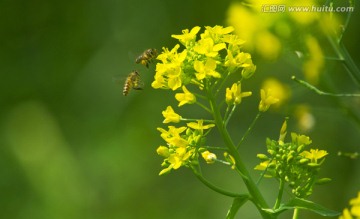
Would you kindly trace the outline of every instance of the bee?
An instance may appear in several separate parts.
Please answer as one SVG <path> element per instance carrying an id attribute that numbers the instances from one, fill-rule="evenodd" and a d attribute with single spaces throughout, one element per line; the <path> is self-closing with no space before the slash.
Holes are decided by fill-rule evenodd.
<path id="1" fill-rule="evenodd" d="M 143 89 L 142 87 L 143 85 L 140 79 L 140 77 L 139 73 L 135 70 L 128 75 L 125 81 L 124 87 L 123 90 L 123 95 L 126 96 L 127 96 L 131 89 L 137 90 L 141 90 Z"/>
<path id="2" fill-rule="evenodd" d="M 153 61 L 152 60 L 156 58 L 157 56 L 157 50 L 155 49 L 148 49 L 144 51 L 141 55 L 137 57 L 135 62 L 137 63 L 141 63 L 141 64 L 146 66 L 147 68 L 149 67 L 149 63 Z"/>

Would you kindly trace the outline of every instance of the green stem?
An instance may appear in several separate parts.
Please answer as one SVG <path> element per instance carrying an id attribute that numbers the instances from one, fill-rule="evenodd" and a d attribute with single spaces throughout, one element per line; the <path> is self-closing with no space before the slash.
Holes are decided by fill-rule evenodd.
<path id="1" fill-rule="evenodd" d="M 328 36 L 328 39 L 334 50 L 338 56 L 341 61 L 342 61 L 344 66 L 350 75 L 350 76 L 359 87 L 360 84 L 360 71 L 359 69 L 353 60 L 351 56 L 348 52 L 346 48 L 342 42 L 337 42 L 337 40 L 330 36 Z"/>
<path id="2" fill-rule="evenodd" d="M 214 150 L 218 150 L 227 151 L 227 148 L 221 147 L 208 146 L 204 146 L 205 149 Z"/>
<path id="3" fill-rule="evenodd" d="M 227 130 L 224 125 L 220 112 L 216 103 L 215 98 L 212 93 L 207 90 L 208 99 L 210 103 L 211 108 L 216 125 L 225 144 L 229 150 L 229 154 L 231 154 L 235 161 L 235 165 L 238 170 L 241 174 L 241 176 L 248 190 L 255 205 L 261 214 L 263 218 L 272 218 L 272 216 L 263 211 L 264 208 L 269 208 L 264 198 L 253 180 L 250 175 L 238 152 L 236 147 L 233 142 Z"/>
<path id="4" fill-rule="evenodd" d="M 259 185 L 260 182 L 265 175 L 267 171 L 267 169 L 268 169 L 270 164 L 272 163 L 273 159 L 273 157 L 269 162 L 265 169 L 264 170 L 261 174 L 259 178 L 256 183 L 256 185 Z"/>
<path id="5" fill-rule="evenodd" d="M 234 104 L 227 118 L 225 118 L 225 127 L 226 127 L 229 121 L 232 116 L 232 114 L 233 114 L 235 110 L 237 105 L 235 104 Z"/>
<path id="6" fill-rule="evenodd" d="M 300 209 L 296 208 L 295 207 L 292 219 L 297 219 L 299 214 L 299 210 Z"/>
<path id="7" fill-rule="evenodd" d="M 292 80 L 293 80 L 309 89 L 320 95 L 332 96 L 337 97 L 360 97 L 360 94 L 344 94 L 330 93 L 319 90 L 319 89 L 305 81 L 297 79 L 295 76 L 292 76 Z"/>
<path id="8" fill-rule="evenodd" d="M 207 180 L 193 167 L 192 168 L 193 172 L 198 179 L 205 185 L 212 190 L 221 194 L 226 195 L 224 196 L 235 197 L 244 196 L 244 194 L 239 194 L 230 192 L 223 189 L 211 183 Z"/>
<path id="9" fill-rule="evenodd" d="M 209 108 L 197 101 L 195 103 L 211 114 L 211 110 Z"/>
<path id="10" fill-rule="evenodd" d="M 242 143 L 250 132 L 254 126 L 256 122 L 260 117 L 261 116 L 261 112 L 259 111 L 254 119 L 245 133 L 238 144 L 237 144 L 236 148 L 238 149 L 241 145 Z"/>
<path id="11" fill-rule="evenodd" d="M 228 116 L 229 114 L 230 105 L 227 105 L 227 107 L 224 115 L 224 119 L 225 121 Z"/>
<path id="12" fill-rule="evenodd" d="M 230 72 L 228 72 L 228 73 L 225 77 L 225 79 L 224 77 L 217 89 L 215 93 L 215 97 L 216 97 L 221 89 L 224 85 L 224 84 L 227 80 L 228 76 L 229 78 Z"/>
<path id="13" fill-rule="evenodd" d="M 275 210 L 279 208 L 281 203 L 282 198 L 284 189 L 284 180 L 280 179 L 279 190 L 278 196 L 277 198 L 273 209 Z"/>
<path id="14" fill-rule="evenodd" d="M 182 121 L 189 122 L 197 122 L 198 120 L 202 120 L 202 121 L 210 123 L 214 123 L 214 120 L 210 120 L 198 119 L 194 119 L 184 118 L 179 119 Z"/>

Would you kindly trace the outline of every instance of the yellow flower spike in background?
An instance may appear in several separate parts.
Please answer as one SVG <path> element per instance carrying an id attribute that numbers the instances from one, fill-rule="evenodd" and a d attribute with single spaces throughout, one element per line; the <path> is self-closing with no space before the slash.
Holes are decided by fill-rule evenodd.
<path id="1" fill-rule="evenodd" d="M 282 83 L 278 80 L 272 77 L 268 78 L 262 83 L 262 89 L 267 90 L 271 90 L 271 95 L 279 100 L 277 104 L 277 106 L 279 106 L 288 100 L 291 95 L 291 92 L 288 86 Z"/>
<path id="2" fill-rule="evenodd" d="M 240 3 L 234 3 L 229 7 L 228 14 L 228 18 L 227 22 L 235 28 L 235 32 L 243 39 L 247 42 L 245 46 L 247 49 L 252 51 L 255 50 L 263 57 L 268 60 L 272 60 L 277 58 L 281 51 L 281 43 L 277 36 L 276 36 L 268 30 L 271 26 L 273 21 L 277 16 L 276 13 L 272 13 L 271 17 L 264 13 L 260 11 L 262 6 L 270 4 L 269 2 L 259 4 L 261 3 L 254 1 L 250 3 L 254 6 L 250 8 Z"/>
<path id="3" fill-rule="evenodd" d="M 163 115 L 165 119 L 164 119 L 163 123 L 169 123 L 171 122 L 176 123 L 180 122 L 181 116 L 179 114 L 175 113 L 172 107 L 170 106 L 168 106 L 165 111 L 162 111 L 162 115 Z"/>
<path id="4" fill-rule="evenodd" d="M 278 99 L 273 96 L 272 97 L 272 93 L 271 89 L 269 89 L 266 91 L 263 89 L 262 88 L 260 92 L 261 94 L 261 99 L 259 105 L 259 111 L 262 112 L 266 112 L 269 108 L 272 105 L 280 101 Z"/>
<path id="5" fill-rule="evenodd" d="M 312 130 L 315 125 L 316 121 L 314 116 L 311 111 L 310 107 L 306 105 L 298 105 L 295 110 L 294 115 L 298 122 L 297 126 L 302 132 L 306 132 Z"/>
<path id="6" fill-rule="evenodd" d="M 184 93 L 176 93 L 175 96 L 176 100 L 180 101 L 179 102 L 179 106 L 178 104 L 179 107 L 185 104 L 192 104 L 196 102 L 196 98 L 195 95 L 188 91 L 186 87 L 184 86 L 182 86 L 182 89 Z"/>
<path id="7" fill-rule="evenodd" d="M 332 13 L 329 17 L 329 11 L 324 12 L 324 4 L 314 0 L 303 1 L 269 0 L 265 2 L 250 0 L 245 4 L 236 2 L 231 4 L 228 10 L 227 23 L 235 28 L 235 32 L 243 39 L 247 41 L 245 46 L 248 50 L 258 52 L 264 59 L 271 60 L 277 59 L 282 52 L 283 48 L 288 47 L 289 40 L 292 44 L 295 39 L 299 45 L 304 44 L 304 41 L 298 39 L 306 39 L 308 35 L 319 36 L 319 32 L 310 33 L 302 30 L 311 29 L 314 25 L 318 25 L 321 33 L 325 35 L 334 35 L 334 32 L 342 25 L 338 20 L 338 13 Z M 313 60 L 309 65 L 315 65 L 315 60 Z M 304 47 L 307 47 L 308 42 L 305 41 Z M 305 66 L 309 72 L 311 69 Z"/>
<path id="8" fill-rule="evenodd" d="M 231 88 L 232 89 L 226 88 L 226 97 L 225 99 L 227 104 L 229 105 L 236 104 L 240 104 L 242 100 L 243 97 L 247 97 L 252 95 L 252 92 L 241 92 L 241 83 L 234 83 Z"/>
<path id="9" fill-rule="evenodd" d="M 305 62 L 303 65 L 303 70 L 305 78 L 308 82 L 312 84 L 316 84 L 318 83 L 321 71 L 325 63 L 323 54 L 320 46 L 318 40 L 314 37 L 310 35 L 308 35 L 305 39 L 305 40 L 309 55 L 309 57 Z"/>

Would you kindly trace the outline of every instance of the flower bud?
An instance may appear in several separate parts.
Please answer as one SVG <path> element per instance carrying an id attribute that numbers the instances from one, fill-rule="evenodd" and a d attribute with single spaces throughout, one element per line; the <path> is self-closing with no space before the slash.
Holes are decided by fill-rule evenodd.
<path id="1" fill-rule="evenodd" d="M 330 178 L 322 178 L 318 180 L 314 183 L 317 185 L 321 185 L 326 184 L 332 181 Z"/>
<path id="2" fill-rule="evenodd" d="M 299 162 L 302 164 L 306 163 L 310 160 L 306 158 L 302 158 L 302 160 L 301 158 Z"/>
<path id="3" fill-rule="evenodd" d="M 204 151 L 206 152 L 201 153 L 202 156 L 206 162 L 206 163 L 211 164 L 213 164 L 216 160 L 217 158 L 215 154 L 208 151 Z"/>
<path id="4" fill-rule="evenodd" d="M 157 153 L 161 156 L 165 157 L 169 157 L 170 153 L 168 147 L 164 146 L 159 146 L 157 149 Z"/>
<path id="5" fill-rule="evenodd" d="M 262 160 L 268 160 L 269 158 L 264 154 L 257 154 L 257 157 Z"/>

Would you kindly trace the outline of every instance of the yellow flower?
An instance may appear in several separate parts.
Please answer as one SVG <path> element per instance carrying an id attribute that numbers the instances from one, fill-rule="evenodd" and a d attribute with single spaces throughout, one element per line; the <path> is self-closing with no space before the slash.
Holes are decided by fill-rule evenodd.
<path id="1" fill-rule="evenodd" d="M 256 64 L 255 66 L 252 62 L 249 66 L 244 67 L 241 73 L 243 78 L 247 79 L 251 77 L 254 73 L 256 70 Z"/>
<path id="2" fill-rule="evenodd" d="M 327 151 L 323 150 L 314 149 L 310 149 L 310 153 L 309 151 L 304 151 L 299 155 L 301 155 L 310 160 L 311 160 L 311 163 L 316 164 L 318 164 L 318 160 L 324 157 L 328 154 Z"/>
<path id="3" fill-rule="evenodd" d="M 259 104 L 259 110 L 260 112 L 264 112 L 268 110 L 271 105 L 276 103 L 279 102 L 279 99 L 276 98 L 271 95 L 271 89 L 269 89 L 266 91 L 263 89 L 261 89 L 261 100 Z"/>
<path id="4" fill-rule="evenodd" d="M 194 74 L 198 80 L 202 80 L 202 79 L 210 77 L 219 78 L 221 77 L 220 73 L 216 72 L 216 62 L 214 59 L 210 58 L 207 58 L 205 65 L 203 62 L 196 60 L 194 63 L 194 69 L 198 72 Z"/>
<path id="5" fill-rule="evenodd" d="M 175 90 L 182 86 L 182 80 L 183 70 L 182 66 L 185 59 L 187 55 L 187 51 L 186 49 L 179 53 L 177 51 L 180 46 L 178 43 L 170 52 L 167 48 L 163 48 L 163 52 L 156 58 L 162 61 L 162 63 L 157 63 L 156 68 L 156 72 L 154 77 L 154 81 L 151 86 L 156 89 L 160 88 L 165 89 L 169 89 Z"/>
<path id="6" fill-rule="evenodd" d="M 295 133 L 291 133 L 292 142 L 297 144 L 298 145 L 303 145 L 301 144 L 308 145 L 312 143 L 312 141 L 309 136 L 304 135 L 300 135 Z"/>
<path id="7" fill-rule="evenodd" d="M 206 27 L 205 33 L 209 32 L 208 33 L 211 35 L 211 34 L 220 35 L 224 35 L 230 33 L 234 31 L 234 28 L 231 26 L 226 27 L 224 28 L 223 26 L 215 25 L 214 27 L 206 26 L 205 29 Z"/>
<path id="8" fill-rule="evenodd" d="M 182 86 L 182 82 L 181 78 L 182 72 L 182 68 L 180 66 L 176 66 L 178 67 L 171 69 L 166 76 L 168 77 L 168 87 L 173 90 L 175 90 Z"/>
<path id="9" fill-rule="evenodd" d="M 195 51 L 200 54 L 202 54 L 208 57 L 215 57 L 217 56 L 219 51 L 226 48 L 226 44 L 224 43 L 214 44 L 214 43 L 213 39 L 209 38 L 205 38 L 198 41 L 198 45 L 194 46 L 194 51 Z"/>
<path id="10" fill-rule="evenodd" d="M 208 151 L 206 151 L 202 153 L 201 154 L 203 158 L 206 162 L 207 164 L 211 164 L 215 163 L 215 162 L 217 158 L 217 156 L 215 154 Z"/>
<path id="11" fill-rule="evenodd" d="M 229 44 L 229 47 L 236 47 L 237 50 L 238 48 L 238 47 L 243 45 L 246 41 L 242 39 L 240 39 L 237 35 L 229 34 L 231 35 L 227 35 L 223 36 L 223 41 Z"/>
<path id="12" fill-rule="evenodd" d="M 266 161 L 262 162 L 260 164 L 256 165 L 254 169 L 257 170 L 263 171 L 267 169 L 269 164 L 269 161 Z"/>
<path id="13" fill-rule="evenodd" d="M 180 47 L 180 45 L 178 44 L 176 44 L 173 49 L 172 48 L 170 52 L 168 48 L 163 47 L 163 52 L 157 56 L 157 59 L 162 61 L 163 63 L 167 63 L 172 61 L 177 53 L 177 51 Z"/>
<path id="14" fill-rule="evenodd" d="M 175 99 L 179 101 L 179 105 L 177 106 L 181 106 L 185 104 L 191 104 L 196 102 L 196 98 L 195 95 L 188 91 L 186 87 L 184 86 L 182 86 L 182 89 L 184 93 L 179 93 L 175 94 Z"/>
<path id="15" fill-rule="evenodd" d="M 172 122 L 177 123 L 180 121 L 181 117 L 179 114 L 175 113 L 171 106 L 168 106 L 165 111 L 162 111 L 162 115 L 163 115 L 165 119 L 164 119 L 163 123 L 168 123 Z"/>
<path id="16" fill-rule="evenodd" d="M 352 217 L 350 212 L 349 209 L 345 208 L 343 211 L 343 214 L 338 218 L 341 219 L 353 219 L 353 217 Z"/>
<path id="17" fill-rule="evenodd" d="M 265 80 L 262 85 L 262 89 L 266 90 L 270 89 L 271 91 L 271 95 L 279 99 L 279 101 L 278 105 L 282 104 L 282 103 L 288 99 L 291 93 L 290 89 L 284 84 L 282 83 L 278 80 L 274 78 L 270 77 Z"/>
<path id="18" fill-rule="evenodd" d="M 162 175 L 171 171 L 171 169 L 175 169 L 175 170 L 186 164 L 190 157 L 194 154 L 195 150 L 193 149 L 186 151 L 186 148 L 178 148 L 166 159 L 165 159 L 169 164 L 169 166 L 161 171 L 158 175 Z"/>
<path id="19" fill-rule="evenodd" d="M 171 35 L 171 37 L 172 37 L 179 40 L 182 44 L 186 46 L 189 42 L 195 41 L 196 37 L 196 35 L 199 31 L 201 28 L 198 26 L 194 26 L 196 27 L 192 28 L 190 32 L 189 31 L 188 29 L 182 30 L 183 35 Z"/>
<path id="20" fill-rule="evenodd" d="M 253 63 L 250 55 L 251 54 L 242 52 L 238 53 L 241 50 L 237 49 L 228 49 L 227 51 L 227 55 L 225 58 L 225 66 L 228 67 L 230 72 L 232 72 L 239 68 L 243 68 L 241 73 L 243 78 L 247 79 L 251 77 L 254 73 L 256 69 L 256 67 Z M 238 54 L 234 56 L 234 54 Z"/>
<path id="21" fill-rule="evenodd" d="M 156 73 L 154 77 L 154 80 L 151 85 L 154 89 L 165 88 L 166 88 L 166 82 L 164 77 L 162 77 L 162 75 Z M 156 67 L 160 66 L 159 65 L 159 63 L 158 63 Z"/>
<path id="22" fill-rule="evenodd" d="M 197 120 L 197 124 L 196 122 L 193 122 L 187 123 L 187 126 L 191 128 L 197 130 L 201 130 L 202 132 L 202 130 L 211 128 L 215 126 L 215 124 L 213 124 L 203 125 L 203 120 Z"/>
<path id="23" fill-rule="evenodd" d="M 350 200 L 349 204 L 351 205 L 351 209 L 346 208 L 343 210 L 343 214 L 338 218 L 341 219 L 351 219 L 360 218 L 360 192 L 358 192 L 358 196 L 357 197 Z"/>
<path id="24" fill-rule="evenodd" d="M 358 192 L 358 196 L 355 198 L 351 199 L 349 203 L 351 204 L 349 205 L 360 205 L 360 192 Z"/>
<path id="25" fill-rule="evenodd" d="M 234 83 L 231 88 L 232 89 L 226 88 L 226 103 L 230 105 L 235 104 L 240 104 L 242 100 L 243 97 L 251 96 L 252 94 L 252 92 L 241 92 L 241 83 Z"/>
<path id="26" fill-rule="evenodd" d="M 169 130 L 167 131 L 161 128 L 156 129 L 158 130 L 162 133 L 160 135 L 169 145 L 177 147 L 184 147 L 184 148 L 188 145 L 188 141 L 184 139 L 179 135 L 188 128 L 184 127 L 177 128 L 173 126 L 168 126 Z"/>
<path id="27" fill-rule="evenodd" d="M 214 40 L 214 42 L 218 42 L 222 40 L 223 37 L 230 33 L 234 31 L 234 29 L 232 26 L 226 27 L 225 28 L 221 26 L 217 25 L 213 27 L 207 26 L 205 26 L 206 29 L 202 35 L 201 33 L 201 39 L 210 38 Z"/>
<path id="28" fill-rule="evenodd" d="M 360 218 L 360 192 L 359 192 L 357 197 L 350 200 L 351 210 L 350 210 L 352 215 L 358 218 Z"/>

